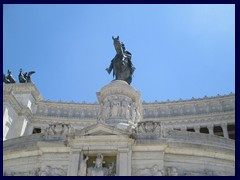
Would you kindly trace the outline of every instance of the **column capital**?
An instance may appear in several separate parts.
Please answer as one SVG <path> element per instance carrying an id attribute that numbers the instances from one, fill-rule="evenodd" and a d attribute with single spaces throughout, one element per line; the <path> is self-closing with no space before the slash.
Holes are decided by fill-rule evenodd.
<path id="1" fill-rule="evenodd" d="M 126 153 L 129 152 L 129 148 L 118 148 L 118 152 L 122 153 Z"/>
<path id="2" fill-rule="evenodd" d="M 72 154 L 78 154 L 82 152 L 82 149 L 80 148 L 72 148 L 71 151 Z"/>
<path id="3" fill-rule="evenodd" d="M 224 122 L 220 124 L 222 128 L 223 127 L 227 127 L 227 122 Z"/>
<path id="4" fill-rule="evenodd" d="M 215 126 L 212 124 L 207 125 L 208 128 L 213 128 Z"/>

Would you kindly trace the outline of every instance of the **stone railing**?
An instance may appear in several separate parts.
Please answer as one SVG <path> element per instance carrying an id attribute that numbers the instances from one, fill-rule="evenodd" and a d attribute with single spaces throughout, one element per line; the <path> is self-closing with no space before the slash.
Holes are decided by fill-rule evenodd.
<path id="1" fill-rule="evenodd" d="M 82 104 L 78 103 L 78 104 L 71 103 L 51 102 L 43 101 L 37 103 L 37 108 L 35 113 L 33 114 L 40 116 L 51 116 L 60 117 L 75 118 L 73 117 L 80 118 L 93 118 L 97 119 L 97 117 L 99 113 L 99 105 L 97 104 Z"/>
<path id="2" fill-rule="evenodd" d="M 172 117 L 194 115 L 208 114 L 215 113 L 224 112 L 235 111 L 235 97 L 234 93 L 226 96 L 218 96 L 211 98 L 196 99 L 192 100 L 184 101 L 177 101 L 157 103 L 143 103 L 143 115 L 144 119 L 153 118 L 159 118 Z M 36 108 L 35 115 L 46 116 L 68 117 L 89 118 L 97 118 L 100 112 L 100 105 L 96 103 L 91 104 L 79 103 L 66 103 L 60 102 L 42 101 L 37 103 L 38 107 Z"/>
<path id="3" fill-rule="evenodd" d="M 218 96 L 209 98 L 195 99 L 189 100 L 183 101 L 185 100 L 173 101 L 169 102 L 153 103 L 143 103 L 143 116 L 145 119 L 148 118 L 154 118 L 171 117 L 180 116 L 193 115 L 206 114 L 222 112 L 230 111 L 234 111 L 235 109 L 235 95 L 231 93 L 231 94 L 224 96 Z"/>

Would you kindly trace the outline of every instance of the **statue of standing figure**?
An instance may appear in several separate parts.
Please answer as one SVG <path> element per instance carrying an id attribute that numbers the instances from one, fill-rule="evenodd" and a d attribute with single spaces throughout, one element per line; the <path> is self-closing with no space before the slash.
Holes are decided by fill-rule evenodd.
<path id="1" fill-rule="evenodd" d="M 87 162 L 89 158 L 88 157 L 87 155 L 81 162 L 80 164 L 80 168 L 78 172 L 78 176 L 86 176 L 87 174 Z"/>
<path id="2" fill-rule="evenodd" d="M 16 80 L 13 78 L 11 70 L 8 70 L 8 75 L 6 76 L 3 72 L 3 82 L 7 84 L 10 83 L 16 83 Z"/>
<path id="3" fill-rule="evenodd" d="M 32 83 L 31 76 L 31 75 L 35 73 L 35 71 L 33 71 L 27 72 L 23 74 L 22 69 L 21 67 L 20 72 L 18 76 L 19 82 L 20 83 Z M 12 75 L 12 74 L 11 70 L 8 70 L 8 75 L 6 76 L 3 72 L 3 82 L 7 84 L 12 83 L 16 83 L 16 81 Z"/>
<path id="4" fill-rule="evenodd" d="M 103 162 L 104 163 L 103 159 L 103 155 L 100 153 L 98 153 L 95 163 L 95 167 L 89 167 L 88 170 L 88 174 L 86 175 L 91 176 L 107 176 L 108 174 L 108 169 L 104 167 L 102 167 Z"/>
<path id="5" fill-rule="evenodd" d="M 31 71 L 27 73 L 26 71 L 23 75 L 22 69 L 21 67 L 20 72 L 18 76 L 20 84 L 21 83 L 27 83 L 25 82 L 30 83 L 32 83 L 31 79 L 31 75 L 35 73 L 35 71 Z"/>
<path id="6" fill-rule="evenodd" d="M 115 80 L 123 80 L 127 82 L 129 84 L 131 84 L 132 80 L 132 76 L 135 70 L 135 68 L 132 63 L 131 58 L 132 56 L 130 52 L 125 50 L 125 45 L 119 41 L 119 36 L 117 36 L 117 38 L 112 37 L 112 38 L 114 42 L 114 47 L 116 51 L 117 54 L 115 56 L 112 60 L 110 65 L 107 69 L 106 67 L 106 71 L 110 74 L 113 69 L 113 77 L 116 77 Z"/>

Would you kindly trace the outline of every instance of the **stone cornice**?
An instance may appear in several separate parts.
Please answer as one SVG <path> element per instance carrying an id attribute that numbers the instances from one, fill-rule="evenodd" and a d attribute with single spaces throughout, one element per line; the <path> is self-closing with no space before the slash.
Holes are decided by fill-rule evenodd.
<path id="1" fill-rule="evenodd" d="M 99 104 L 97 103 L 84 103 L 68 102 L 60 102 L 62 101 L 57 102 L 53 101 L 41 100 L 42 101 L 38 101 L 37 104 L 39 105 L 43 105 L 48 106 L 46 105 L 53 106 L 60 106 L 69 108 L 73 107 L 72 108 L 84 107 L 99 108 Z"/>
<path id="2" fill-rule="evenodd" d="M 8 93 L 9 94 L 5 93 L 3 97 L 3 102 L 8 102 L 13 108 L 17 113 L 21 111 L 22 107 L 13 95 Z"/>
<path id="3" fill-rule="evenodd" d="M 124 81 L 119 80 L 115 80 L 108 84 L 102 88 L 98 94 L 98 99 L 100 102 L 102 98 L 103 99 L 105 99 L 105 97 L 110 95 L 110 94 L 114 95 L 117 94 L 126 95 L 130 97 L 137 102 L 138 101 L 140 96 L 141 96 L 139 91 L 136 91 L 133 87 L 129 85 Z M 101 99 L 100 98 L 99 100 L 99 96 L 101 96 Z"/>
<path id="4" fill-rule="evenodd" d="M 183 131 L 170 130 L 165 133 L 164 138 L 171 139 L 173 139 L 168 141 L 171 142 L 179 142 L 180 144 L 185 143 L 194 144 L 204 146 L 202 145 L 206 145 L 210 147 L 212 146 L 220 148 L 226 148 L 224 149 L 234 150 L 235 148 L 235 140 L 230 139 L 218 136 L 216 136 L 208 134 L 199 133 Z"/>
<path id="5" fill-rule="evenodd" d="M 23 116 L 27 117 L 29 121 L 31 121 L 33 117 L 31 110 L 28 108 L 25 108 L 21 109 L 21 110 L 18 114 L 19 116 Z"/>
<path id="6" fill-rule="evenodd" d="M 8 92 L 12 92 L 11 91 L 16 94 L 22 94 L 20 93 L 24 94 L 28 93 L 32 94 L 32 95 L 35 99 L 37 101 L 43 100 L 43 97 L 42 96 L 36 87 L 33 83 L 27 83 L 11 84 L 7 84 L 3 83 L 3 90 L 4 94 Z"/>
<path id="7" fill-rule="evenodd" d="M 177 116 L 196 115 L 214 113 L 224 112 L 229 111 L 235 111 L 235 95 L 231 94 L 233 95 L 215 97 L 213 98 L 197 100 L 181 101 L 174 102 L 156 103 L 143 104 L 143 110 L 144 118 L 154 118 L 173 117 Z"/>
<path id="8" fill-rule="evenodd" d="M 154 106 L 155 105 L 157 106 L 163 104 L 169 104 L 176 105 L 174 104 L 178 105 L 180 103 L 186 103 L 203 102 L 213 101 L 216 100 L 225 99 L 229 98 L 230 99 L 234 98 L 235 101 L 235 94 L 233 93 L 231 93 L 227 95 L 220 95 L 209 97 L 206 96 L 202 98 L 194 98 L 187 100 L 182 100 L 181 98 L 178 100 L 169 101 L 168 99 L 168 101 L 158 102 L 159 101 L 153 102 L 143 102 L 143 106 L 148 105 Z"/>
<path id="9" fill-rule="evenodd" d="M 196 124 L 207 123 L 214 123 L 216 124 L 221 122 L 222 121 L 230 122 L 235 123 L 235 113 L 233 112 L 222 112 L 220 113 L 215 113 L 198 115 L 182 116 L 175 117 L 159 118 L 158 119 L 154 118 L 153 119 L 149 118 L 143 119 L 146 121 L 152 121 L 159 122 L 161 121 L 163 125 L 173 125 L 190 124 L 198 123 Z"/>
<path id="10" fill-rule="evenodd" d="M 30 122 L 33 117 L 32 113 L 30 109 L 25 107 L 22 107 L 17 100 L 12 94 L 4 94 L 3 99 L 4 102 L 8 102 L 13 108 L 18 115 L 20 116 L 24 116 L 28 118 L 29 121 L 30 119 Z"/>
<path id="11" fill-rule="evenodd" d="M 99 114 L 100 104 L 95 103 L 91 104 L 85 103 L 77 103 L 45 101 L 34 84 L 30 83 L 20 84 L 7 84 L 3 83 L 3 102 L 8 102 L 16 111 L 20 115 L 25 115 L 36 124 L 39 120 L 39 123 L 47 122 L 45 123 L 53 122 L 68 122 L 86 125 L 88 123 L 96 122 Z M 194 123 L 202 123 L 219 121 L 221 122 L 225 120 L 230 121 L 235 121 L 235 93 L 223 96 L 218 96 L 209 98 L 195 99 L 183 101 L 184 100 L 170 102 L 152 103 L 140 103 L 143 109 L 143 121 L 159 121 L 163 122 L 163 125 Z M 101 95 L 101 99 L 107 94 L 116 93 L 118 92 L 130 96 L 139 100 L 140 92 L 135 90 L 133 87 L 124 82 L 118 81 L 114 81 L 100 89 L 102 94 L 98 94 L 98 99 Z M 31 93 L 36 100 L 35 105 L 35 109 L 32 114 L 29 110 L 23 109 L 13 94 Z M 110 88 L 112 92 L 108 92 Z"/>
<path id="12" fill-rule="evenodd" d="M 38 116 L 34 115 L 32 121 L 34 123 L 42 123 L 46 124 L 61 123 L 70 124 L 74 126 L 74 125 L 83 126 L 88 126 L 92 124 L 95 124 L 97 121 L 97 119 L 88 119 L 84 118 L 86 119 L 75 118 L 63 117 L 47 116 Z"/>
<path id="13" fill-rule="evenodd" d="M 97 104 L 69 104 L 63 103 L 57 102 L 59 103 L 53 102 L 45 102 L 41 101 L 36 103 L 37 107 L 36 112 L 35 110 L 35 115 L 40 116 L 51 117 L 70 118 L 92 119 L 96 119 L 98 115 L 100 106 Z"/>

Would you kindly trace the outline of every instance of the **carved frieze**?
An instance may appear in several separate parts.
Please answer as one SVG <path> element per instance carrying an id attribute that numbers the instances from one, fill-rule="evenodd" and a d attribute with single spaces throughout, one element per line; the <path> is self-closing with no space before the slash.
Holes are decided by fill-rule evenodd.
<path id="1" fill-rule="evenodd" d="M 162 136 L 161 125 L 161 123 L 159 122 L 149 121 L 145 121 L 143 122 L 139 122 L 137 125 L 136 131 L 137 133 L 137 137 L 143 138 L 146 137 L 157 138 Z"/>
<path id="2" fill-rule="evenodd" d="M 71 118 L 93 118 L 97 118 L 97 117 L 99 113 L 99 105 L 95 104 L 90 105 L 76 104 L 58 103 L 39 102 L 38 101 L 35 115 L 40 116 L 62 117 Z"/>
<path id="3" fill-rule="evenodd" d="M 57 123 L 55 124 L 50 124 L 49 127 L 47 127 L 44 131 L 44 138 L 45 140 L 49 140 L 59 138 L 73 135 L 74 131 L 74 129 L 68 124 Z"/>
<path id="4" fill-rule="evenodd" d="M 78 172 L 78 176 L 115 176 L 116 174 L 116 166 L 115 168 L 116 161 L 115 157 L 109 157 L 106 159 L 104 159 L 104 156 L 100 153 L 98 153 L 96 157 L 89 157 L 85 155 L 84 155 L 85 157 L 81 160 L 80 165 Z M 94 164 L 96 165 L 93 165 Z"/>
<path id="5" fill-rule="evenodd" d="M 14 171 L 10 171 L 6 172 L 6 171 L 2 174 L 5 176 L 39 176 L 40 172 L 40 168 L 36 168 L 34 169 L 33 169 L 29 171 L 24 172 Z"/>
<path id="6" fill-rule="evenodd" d="M 65 169 L 58 167 L 46 166 L 42 168 L 41 169 L 39 173 L 39 176 L 65 176 L 67 175 L 67 171 Z"/>
<path id="7" fill-rule="evenodd" d="M 171 167 L 167 167 L 165 171 L 165 175 L 168 176 L 178 176 L 178 169 L 176 167 L 172 166 Z"/>
<path id="8" fill-rule="evenodd" d="M 232 94 L 230 94 L 226 96 L 220 96 L 209 98 L 200 99 L 196 100 L 196 99 L 185 101 L 161 102 L 163 103 L 144 103 L 143 106 L 143 112 L 144 118 L 152 118 L 173 117 L 180 116 L 195 115 L 217 113 L 230 111 L 234 111 L 235 109 L 235 96 Z"/>
<path id="9" fill-rule="evenodd" d="M 142 168 L 136 169 L 133 173 L 134 176 L 164 176 L 164 170 L 163 170 L 159 167 L 160 166 L 156 164 L 152 165 L 154 166 Z"/>
<path id="10" fill-rule="evenodd" d="M 214 176 L 214 172 L 212 170 L 206 169 L 202 171 L 187 171 L 183 172 L 183 176 Z"/>
<path id="11" fill-rule="evenodd" d="M 133 101 L 128 97 L 120 95 L 113 95 L 115 96 L 110 96 L 105 99 L 101 105 L 100 115 L 99 116 L 106 120 L 107 119 L 123 119 L 127 120 L 124 122 L 130 122 L 134 124 L 135 123 L 139 121 L 140 117 L 140 112 L 139 108 L 136 103 L 136 102 Z"/>

